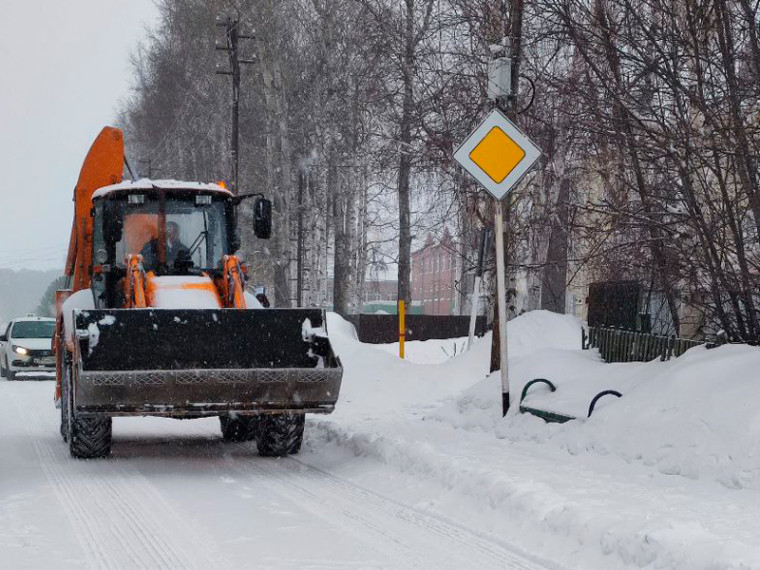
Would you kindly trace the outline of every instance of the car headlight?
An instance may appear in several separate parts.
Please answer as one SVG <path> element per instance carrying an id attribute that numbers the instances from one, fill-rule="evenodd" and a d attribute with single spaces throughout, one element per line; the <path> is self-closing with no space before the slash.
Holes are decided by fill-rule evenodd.
<path id="1" fill-rule="evenodd" d="M 14 345 L 12 348 L 15 353 L 22 355 L 28 355 L 29 351 L 29 350 L 23 347 L 17 346 Z"/>

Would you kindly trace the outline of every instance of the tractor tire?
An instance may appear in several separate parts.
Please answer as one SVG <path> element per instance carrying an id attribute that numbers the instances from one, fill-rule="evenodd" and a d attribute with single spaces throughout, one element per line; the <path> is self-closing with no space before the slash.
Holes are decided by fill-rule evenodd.
<path id="1" fill-rule="evenodd" d="M 15 381 L 16 379 L 16 373 L 11 370 L 8 368 L 6 368 L 6 379 L 9 381 Z"/>
<path id="2" fill-rule="evenodd" d="M 71 456 L 83 459 L 107 457 L 111 450 L 112 428 L 112 419 L 108 417 L 79 417 L 73 416 L 69 422 L 68 442 Z"/>
<path id="3" fill-rule="evenodd" d="M 299 453 L 303 438 L 305 423 L 305 414 L 293 413 L 262 415 L 259 420 L 259 427 L 256 440 L 259 456 L 275 457 Z"/>
<path id="4" fill-rule="evenodd" d="M 3 365 L 3 360 L 5 359 L 0 359 L 0 378 L 4 378 L 6 375 L 6 369 Z"/>
<path id="5" fill-rule="evenodd" d="M 224 440 L 234 442 L 239 442 L 252 441 L 256 439 L 257 425 L 258 418 L 254 416 L 241 416 L 232 418 L 232 417 L 225 415 L 219 417 L 222 435 Z"/>

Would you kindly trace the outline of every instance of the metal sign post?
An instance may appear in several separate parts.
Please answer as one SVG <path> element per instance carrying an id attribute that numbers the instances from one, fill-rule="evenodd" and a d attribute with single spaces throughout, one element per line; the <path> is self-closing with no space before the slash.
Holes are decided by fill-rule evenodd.
<path id="1" fill-rule="evenodd" d="M 508 359 L 506 295 L 506 270 L 504 261 L 505 255 L 503 217 L 503 200 L 496 198 L 495 226 L 497 288 L 500 350 L 500 371 L 502 390 L 502 406 L 504 416 L 509 408 L 509 390 Z"/>
<path id="2" fill-rule="evenodd" d="M 497 267 L 497 293 L 500 343 L 500 367 L 501 373 L 503 414 L 509 407 L 508 353 L 507 345 L 506 292 L 504 233 L 503 214 L 503 200 L 535 163 L 541 155 L 540 151 L 525 134 L 500 111 L 496 108 L 486 118 L 470 135 L 455 152 L 454 157 L 496 200 L 495 228 Z"/>

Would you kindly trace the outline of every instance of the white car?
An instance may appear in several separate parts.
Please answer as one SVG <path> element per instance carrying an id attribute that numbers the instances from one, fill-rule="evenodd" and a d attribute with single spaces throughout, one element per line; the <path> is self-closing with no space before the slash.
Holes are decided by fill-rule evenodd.
<path id="1" fill-rule="evenodd" d="M 10 380 L 17 380 L 29 378 L 37 378 L 48 379 L 55 378 L 55 359 L 52 349 L 52 342 L 55 326 L 55 318 L 26 317 L 12 320 L 8 325 L 5 331 L 0 331 L 0 375 Z"/>

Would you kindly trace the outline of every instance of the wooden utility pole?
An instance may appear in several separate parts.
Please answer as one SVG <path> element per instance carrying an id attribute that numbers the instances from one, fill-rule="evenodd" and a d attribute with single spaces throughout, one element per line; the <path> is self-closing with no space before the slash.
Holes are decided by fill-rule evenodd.
<path id="1" fill-rule="evenodd" d="M 299 168 L 298 198 L 297 223 L 297 277 L 296 275 L 297 283 L 296 291 L 297 299 L 297 307 L 303 307 L 303 291 L 304 287 L 303 282 L 304 250 L 304 223 L 303 216 L 305 187 L 307 183 L 307 174 L 305 168 Z"/>
<path id="2" fill-rule="evenodd" d="M 241 34 L 239 29 L 240 21 L 227 18 L 223 21 L 217 22 L 217 26 L 225 28 L 226 45 L 216 45 L 216 50 L 228 52 L 230 70 L 216 70 L 216 74 L 232 76 L 232 108 L 231 131 L 231 166 L 230 183 L 233 193 L 238 193 L 239 171 L 239 109 L 241 74 L 241 65 L 256 63 L 251 60 L 241 60 L 239 56 L 239 39 L 253 39 L 252 35 Z"/>
<path id="3" fill-rule="evenodd" d="M 517 103 L 517 99 L 519 92 L 519 82 L 520 64 L 522 48 L 522 27 L 524 0 L 509 0 L 510 4 L 509 17 L 506 22 L 506 33 L 505 37 L 509 39 L 509 49 L 511 50 L 512 68 L 512 94 L 505 103 L 505 111 L 508 118 L 517 124 L 517 116 L 518 112 Z M 502 0 L 502 4 L 506 1 Z"/>

